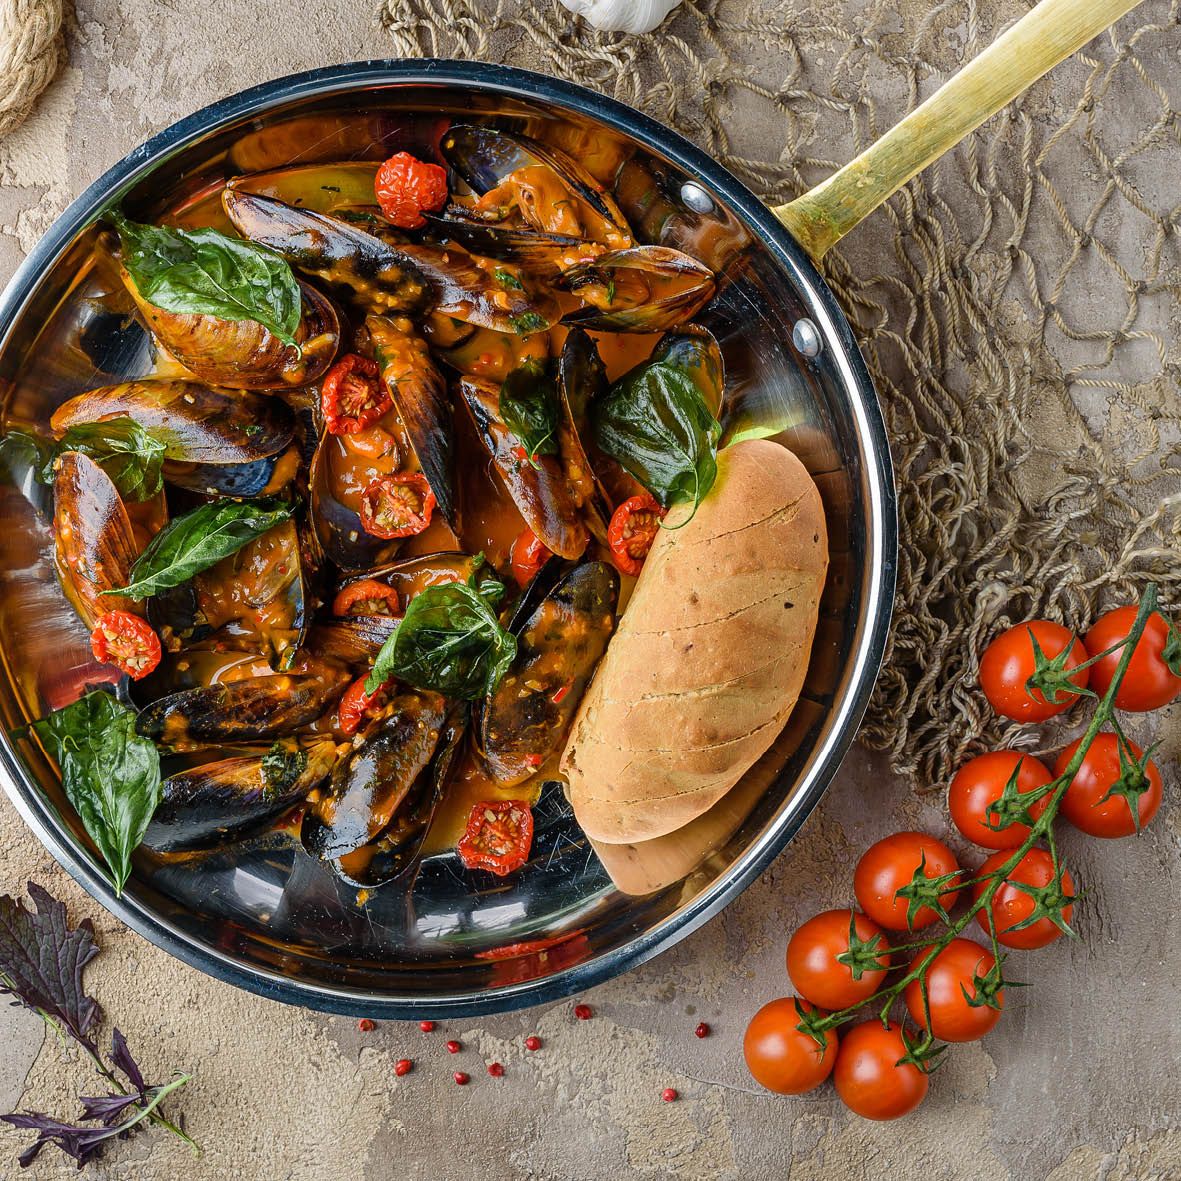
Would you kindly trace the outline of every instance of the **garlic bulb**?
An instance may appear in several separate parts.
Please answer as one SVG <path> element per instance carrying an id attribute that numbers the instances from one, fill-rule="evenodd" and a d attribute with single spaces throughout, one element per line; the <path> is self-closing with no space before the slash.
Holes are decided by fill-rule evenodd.
<path id="1" fill-rule="evenodd" d="M 560 0 L 570 11 L 585 18 L 592 26 L 599 30 L 632 33 L 647 33 L 656 28 L 682 0 Z"/>

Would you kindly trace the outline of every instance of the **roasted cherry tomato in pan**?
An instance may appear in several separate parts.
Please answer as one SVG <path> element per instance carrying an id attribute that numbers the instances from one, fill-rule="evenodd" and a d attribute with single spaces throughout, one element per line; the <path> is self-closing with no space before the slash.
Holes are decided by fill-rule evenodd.
<path id="1" fill-rule="evenodd" d="M 1117 838 L 1131 835 L 1153 819 L 1161 805 L 1163 785 L 1159 770 L 1138 745 L 1127 740 L 1121 756 L 1120 741 L 1114 733 L 1102 732 L 1096 735 L 1062 799 L 1060 811 L 1073 825 L 1089 835 L 1104 838 Z M 1081 738 L 1065 749 L 1057 759 L 1055 775 L 1063 775 L 1080 744 Z"/>
<path id="2" fill-rule="evenodd" d="M 980 666 L 980 682 L 985 695 L 993 709 L 1002 716 L 1021 722 L 1045 721 L 1069 708 L 1079 697 L 1067 685 L 1087 688 L 1089 669 L 1071 672 L 1086 661 L 1088 655 L 1081 642 L 1068 629 L 1057 623 L 1044 620 L 1034 620 L 1011 627 L 989 643 L 982 656 Z M 1061 684 L 1051 688 L 1050 697 L 1040 688 L 1027 685 L 1036 670 L 1034 642 L 1047 660 L 1052 661 L 1066 654 L 1062 661 Z"/>
<path id="3" fill-rule="evenodd" d="M 325 377 L 321 387 L 321 407 L 327 430 L 334 435 L 356 434 L 385 414 L 392 407 L 392 398 L 380 375 L 376 361 L 349 352 L 336 362 Z"/>
<path id="4" fill-rule="evenodd" d="M 1011 777 L 1017 772 L 1016 789 L 1024 795 L 1048 784 L 1052 778 L 1047 767 L 1035 757 L 1012 751 L 997 751 L 978 756 L 962 766 L 951 781 L 948 794 L 949 809 L 953 822 L 965 838 L 982 847 L 991 849 L 1016 848 L 1031 832 L 1026 824 L 1014 820 L 997 829 L 1000 818 L 991 808 L 1000 800 Z M 1036 820 L 1049 804 L 1049 797 L 1045 795 L 1027 807 Z"/>
<path id="5" fill-rule="evenodd" d="M 848 1108 L 867 1119 L 889 1120 L 901 1117 L 916 1108 L 926 1096 L 929 1086 L 928 1075 L 914 1063 L 901 1061 L 907 1053 L 900 1026 L 892 1022 L 885 1028 L 877 1018 L 856 1025 L 843 1034 L 833 1074 L 834 1084 L 838 1094 Z"/>
<path id="6" fill-rule="evenodd" d="M 870 847 L 857 864 L 854 876 L 854 892 L 861 909 L 878 924 L 890 930 L 918 930 L 942 917 L 934 907 L 938 905 L 947 913 L 955 903 L 962 874 L 955 856 L 943 842 L 922 832 L 900 832 L 887 837 Z"/>
<path id="7" fill-rule="evenodd" d="M 1073 911 L 1074 883 L 1068 871 L 1063 869 L 1061 877 L 1061 892 L 1052 886 L 1054 875 L 1051 854 L 1043 849 L 1033 846 L 1021 859 L 993 895 L 990 908 L 996 927 L 998 941 L 1008 948 L 1033 949 L 1045 946 L 1059 938 L 1064 933 L 1050 917 L 1042 916 L 1027 926 L 1019 926 L 1032 916 L 1035 908 L 1035 896 L 1029 892 L 1030 888 L 1042 894 L 1042 902 L 1066 923 L 1070 921 Z M 1008 850 L 993 854 L 977 870 L 975 876 L 983 878 L 1001 867 L 1014 855 Z M 984 908 L 976 913 L 977 921 L 984 930 L 988 931 L 988 914 Z M 981 882 L 972 892 L 977 900 L 987 887 Z"/>
<path id="8" fill-rule="evenodd" d="M 365 686 L 367 675 L 353 682 L 345 691 L 340 699 L 337 712 L 339 729 L 347 735 L 355 734 L 374 711 L 384 703 L 388 690 L 388 684 L 380 686 L 372 695 L 366 692 Z"/>
<path id="9" fill-rule="evenodd" d="M 616 565 L 623 574 L 638 575 L 656 536 L 665 512 L 651 494 L 645 493 L 627 499 L 615 510 L 608 527 L 608 541 Z"/>
<path id="10" fill-rule="evenodd" d="M 92 652 L 99 662 L 116 666 L 136 681 L 150 674 L 158 665 L 162 654 L 161 643 L 155 631 L 144 619 L 130 612 L 116 610 L 105 613 L 98 619 L 90 637 Z"/>
<path id="11" fill-rule="evenodd" d="M 385 539 L 394 539 L 420 534 L 429 526 L 436 503 L 436 498 L 425 477 L 420 473 L 403 472 L 379 477 L 366 486 L 361 498 L 360 513 L 362 525 L 367 533 Z"/>
<path id="12" fill-rule="evenodd" d="M 362 579 L 346 586 L 334 597 L 332 609 L 336 616 L 367 615 L 399 616 L 403 614 L 398 593 L 393 587 L 376 579 Z"/>
<path id="13" fill-rule="evenodd" d="M 814 1010 L 814 1006 L 804 999 L 786 997 L 767 1002 L 752 1018 L 745 1033 L 743 1047 L 746 1064 L 754 1080 L 767 1089 L 780 1094 L 799 1094 L 812 1090 L 827 1078 L 832 1071 L 837 1054 L 838 1038 L 834 1030 L 825 1031 L 823 1048 L 811 1034 L 798 1028 L 804 1014 Z"/>
<path id="14" fill-rule="evenodd" d="M 532 842 L 534 825 L 532 812 L 527 802 L 519 800 L 479 802 L 473 807 L 464 833 L 457 845 L 457 851 L 463 864 L 470 869 L 483 869 L 503 877 L 522 867 L 528 860 Z"/>
<path id="15" fill-rule="evenodd" d="M 512 574 L 520 587 L 524 588 L 536 575 L 553 554 L 536 536 L 527 526 L 518 536 L 513 544 L 510 557 Z"/>
<path id="16" fill-rule="evenodd" d="M 1116 708 L 1132 712 L 1145 712 L 1166 706 L 1181 693 L 1181 632 L 1160 614 L 1154 612 L 1149 617 L 1114 700 Z M 1126 639 L 1138 615 L 1137 606 L 1126 606 L 1107 612 L 1100 617 L 1086 634 L 1084 644 L 1089 657 L 1096 657 Z M 1090 687 L 1101 696 L 1106 694 L 1124 651 L 1117 647 L 1090 667 Z"/>
<path id="17" fill-rule="evenodd" d="M 392 156 L 379 166 L 375 180 L 375 195 L 385 217 L 394 225 L 406 229 L 420 228 L 426 224 L 422 212 L 437 212 L 446 204 L 448 197 L 447 171 L 440 166 L 422 161 L 404 151 Z"/>
<path id="18" fill-rule="evenodd" d="M 936 954 L 924 972 L 927 986 L 932 1035 L 941 1041 L 962 1042 L 976 1040 L 990 1031 L 999 1020 L 1004 1003 L 1004 994 L 996 968 L 996 960 L 992 953 L 969 939 L 955 938 Z M 922 1029 L 927 1028 L 920 981 L 916 978 L 904 990 L 904 1000 L 912 1020 Z M 912 959 L 907 971 L 913 970 L 933 949 L 927 946 Z"/>
<path id="19" fill-rule="evenodd" d="M 787 970 L 793 985 L 800 995 L 825 1009 L 838 1010 L 854 1005 L 873 994 L 884 979 L 889 969 L 889 947 L 879 926 L 863 914 L 846 909 L 834 909 L 820 913 L 803 924 L 790 939 L 786 954 Z M 856 938 L 856 947 L 851 951 L 850 924 Z"/>

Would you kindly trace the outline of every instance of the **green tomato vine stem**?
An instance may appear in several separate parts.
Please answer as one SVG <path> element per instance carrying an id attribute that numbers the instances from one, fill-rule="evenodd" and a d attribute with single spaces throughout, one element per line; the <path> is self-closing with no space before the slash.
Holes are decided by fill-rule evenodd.
<path id="1" fill-rule="evenodd" d="M 799 1026 L 800 1031 L 819 1036 L 845 1023 L 865 1008 L 876 1006 L 884 1025 L 894 1002 L 912 982 L 919 980 L 928 1031 L 925 1037 L 906 1058 L 921 1057 L 933 1045 L 926 976 L 927 969 L 938 954 L 963 932 L 979 912 L 986 907 L 994 955 L 999 965 L 1001 957 L 990 905 L 997 891 L 1029 851 L 1044 839 L 1050 850 L 1056 881 L 1062 881 L 1053 827 L 1062 799 L 1082 764 L 1094 740 L 1106 724 L 1115 721 L 1114 701 L 1149 618 L 1157 606 L 1157 587 L 1150 582 L 1143 592 L 1135 622 L 1122 644 L 1121 657 L 1110 684 L 1098 704 L 1073 756 L 1061 774 L 1040 790 L 1022 794 L 1031 803 L 1048 796 L 1047 808 L 1029 826 L 1029 834 L 1002 865 L 991 872 L 957 884 L 956 889 L 966 890 L 980 885 L 984 887 L 959 918 L 950 922 L 942 933 L 916 942 L 891 946 L 891 954 L 929 949 L 902 977 L 855 1004 Z"/>

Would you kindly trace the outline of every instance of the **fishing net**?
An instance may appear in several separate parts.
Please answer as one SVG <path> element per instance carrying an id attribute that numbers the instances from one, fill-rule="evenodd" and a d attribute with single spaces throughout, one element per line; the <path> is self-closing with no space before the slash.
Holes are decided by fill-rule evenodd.
<path id="1" fill-rule="evenodd" d="M 901 533 L 898 596 L 886 659 L 861 736 L 921 786 L 940 782 L 955 763 L 989 743 L 1023 741 L 996 728 L 975 686 L 979 651 L 999 627 L 1039 613 L 1085 627 L 1097 604 L 1128 597 L 1155 579 L 1167 604 L 1181 599 L 1181 411 L 1178 334 L 1181 145 L 1176 58 L 1181 45 L 1179 1 L 1149 0 L 915 180 L 826 257 L 823 268 L 856 330 L 882 400 L 896 465 Z M 380 15 L 393 55 L 484 59 L 532 68 L 599 90 L 645 111 L 701 145 L 769 202 L 778 204 L 806 190 L 875 139 L 1025 11 L 1023 3 L 969 0 L 752 3 L 747 0 L 688 0 L 654 35 L 599 34 L 551 0 L 387 0 Z"/>

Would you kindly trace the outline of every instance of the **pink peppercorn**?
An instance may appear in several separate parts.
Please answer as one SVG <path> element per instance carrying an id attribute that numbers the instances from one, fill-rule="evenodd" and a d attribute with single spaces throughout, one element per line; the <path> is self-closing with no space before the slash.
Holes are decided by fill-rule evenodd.
<path id="1" fill-rule="evenodd" d="M 394 1067 L 394 1072 L 398 1077 L 402 1077 L 409 1073 L 413 1067 L 413 1062 L 409 1059 L 402 1059 L 397 1061 Z"/>
<path id="2" fill-rule="evenodd" d="M 470 1080 L 470 1077 L 466 1072 L 458 1071 L 453 1074 L 454 1081 L 458 1085 L 463 1086 L 468 1084 Z"/>
<path id="3" fill-rule="evenodd" d="M 489 1075 L 498 1078 L 503 1077 L 505 1073 L 505 1068 L 500 1062 L 491 1062 L 487 1067 Z"/>
<path id="4" fill-rule="evenodd" d="M 527 1050 L 534 1051 L 539 1050 L 542 1046 L 542 1039 L 535 1035 L 531 1035 L 525 1039 L 524 1044 Z"/>
<path id="5" fill-rule="evenodd" d="M 357 1026 L 358 1030 L 364 1033 L 372 1031 L 375 1027 L 375 1023 L 372 1019 L 364 1018 L 358 1021 Z"/>
<path id="6" fill-rule="evenodd" d="M 448 1052 L 454 1054 L 459 1052 L 462 1048 L 461 1043 L 455 1040 L 449 1040 L 446 1044 L 446 1048 Z"/>
<path id="7" fill-rule="evenodd" d="M 666 1102 L 672 1102 L 678 1099 L 679 1095 L 676 1089 L 670 1087 L 663 1090 L 662 1095 L 662 1100 Z"/>
<path id="8" fill-rule="evenodd" d="M 427 1033 L 432 1032 L 435 1028 L 435 1022 L 430 1020 L 424 1020 L 419 1022 L 419 1027 L 422 1032 Z"/>
<path id="9" fill-rule="evenodd" d="M 593 1011 L 589 1005 L 585 1004 L 578 1004 L 574 1006 L 574 1016 L 579 1020 L 589 1020 L 593 1015 Z"/>
<path id="10" fill-rule="evenodd" d="M 711 1032 L 709 1024 L 705 1022 L 701 1022 L 696 1027 L 694 1031 L 695 1036 L 699 1038 L 705 1038 L 709 1036 Z"/>

